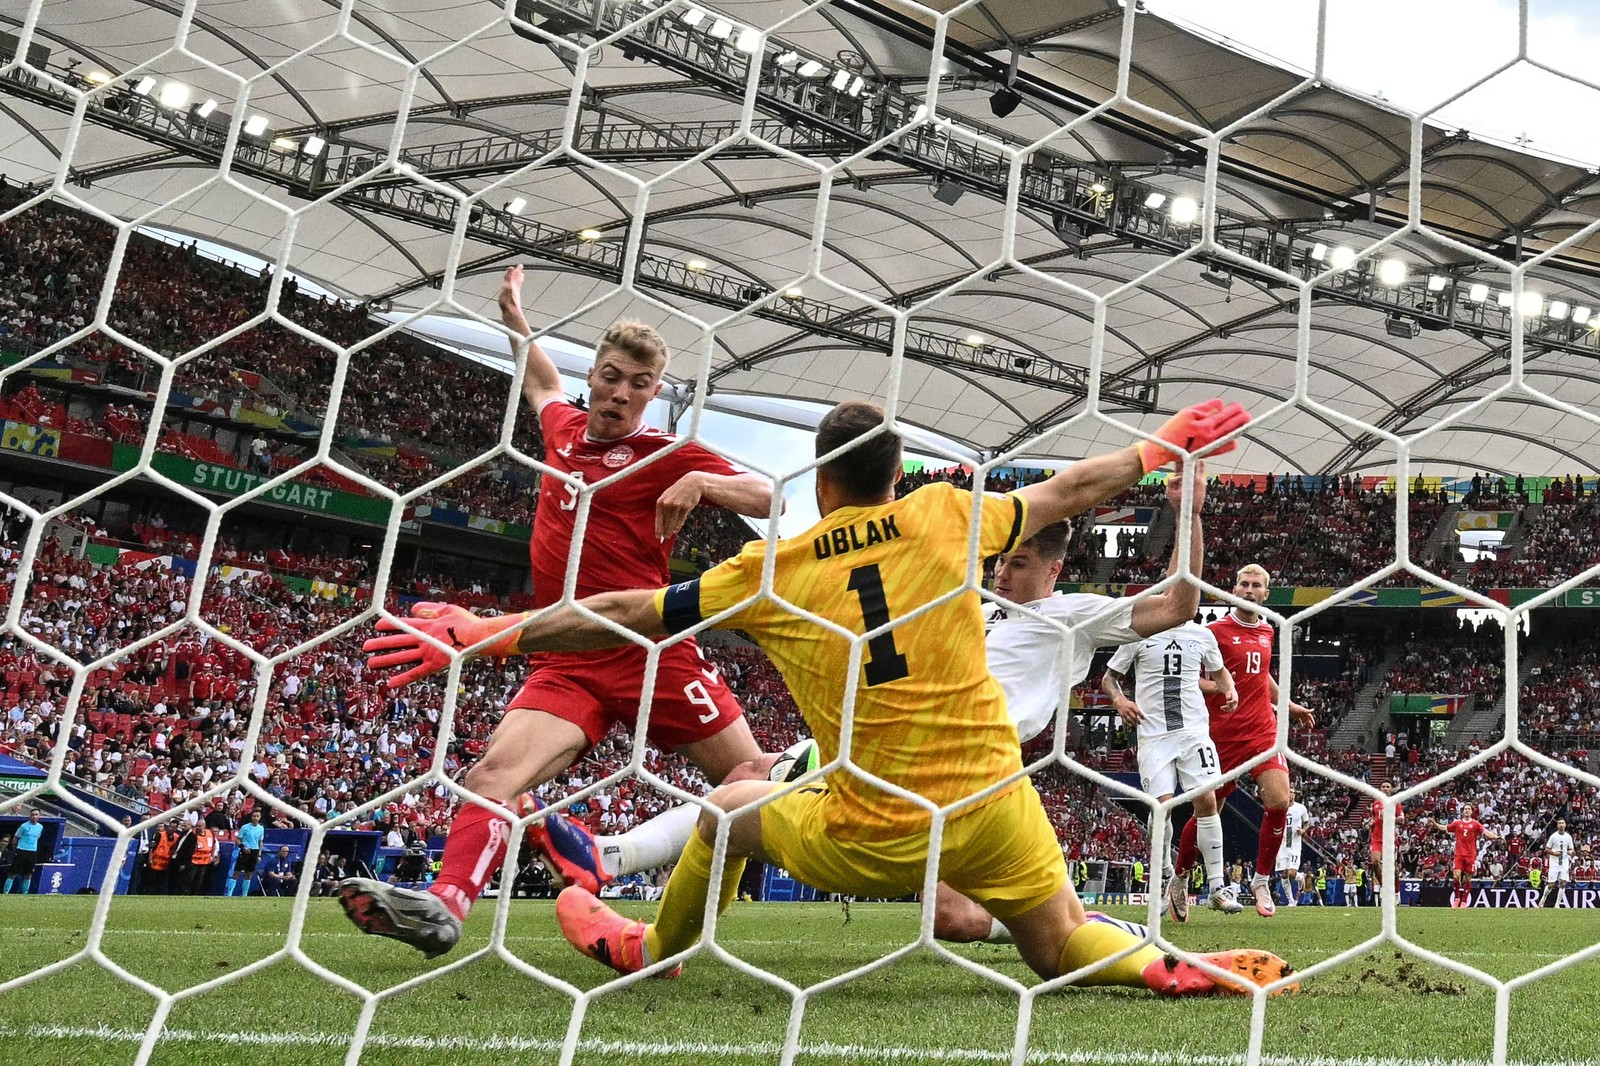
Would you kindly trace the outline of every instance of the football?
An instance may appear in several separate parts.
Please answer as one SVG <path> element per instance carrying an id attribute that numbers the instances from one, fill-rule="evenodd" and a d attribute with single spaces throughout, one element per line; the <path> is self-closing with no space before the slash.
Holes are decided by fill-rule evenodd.
<path id="1" fill-rule="evenodd" d="M 815 739 L 806 738 L 791 746 L 782 753 L 769 771 L 769 781 L 787 783 L 798 779 L 816 768 L 819 764 L 819 753 Z"/>

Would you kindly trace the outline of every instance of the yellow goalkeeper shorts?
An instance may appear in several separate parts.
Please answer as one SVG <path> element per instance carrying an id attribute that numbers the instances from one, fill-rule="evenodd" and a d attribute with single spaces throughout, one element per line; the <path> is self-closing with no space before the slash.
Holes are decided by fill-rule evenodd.
<path id="1" fill-rule="evenodd" d="M 1062 850 L 1031 781 L 1024 780 L 1008 792 L 974 810 L 960 812 L 945 824 L 937 878 L 984 906 L 990 914 L 1002 920 L 1019 915 L 1045 902 L 1068 882 Z M 761 810 L 763 848 L 768 860 L 786 869 L 790 875 L 823 891 L 862 896 L 897 898 L 922 891 L 930 841 L 926 832 L 889 840 L 851 841 L 829 836 L 827 813 L 834 798 L 826 787 L 809 785 L 776 800 Z"/>

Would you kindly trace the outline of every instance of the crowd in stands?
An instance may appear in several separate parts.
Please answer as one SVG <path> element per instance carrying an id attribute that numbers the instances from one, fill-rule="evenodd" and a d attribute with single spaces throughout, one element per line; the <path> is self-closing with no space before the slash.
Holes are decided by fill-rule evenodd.
<path id="1" fill-rule="evenodd" d="M 1214 479 L 1208 488 L 1204 515 L 1208 573 L 1228 575 L 1251 561 L 1267 567 L 1275 585 L 1343 587 L 1382 568 L 1395 559 L 1395 497 L 1381 488 L 1366 489 L 1355 478 L 1331 479 L 1315 491 L 1306 487 L 1303 478 L 1286 476 L 1269 479 L 1267 491 Z M 1412 494 L 1409 505 L 1409 545 L 1412 558 L 1418 558 L 1445 505 L 1438 494 Z M 1113 579 L 1118 582 L 1149 583 L 1159 579 L 1167 564 L 1166 558 L 1140 555 L 1118 560 Z M 1417 584 L 1416 579 L 1400 573 L 1384 584 Z"/>
<path id="2" fill-rule="evenodd" d="M 1549 497 L 1529 524 L 1521 540 L 1521 549 L 1495 557 L 1481 557 L 1471 565 L 1470 580 L 1475 587 L 1552 587 L 1600 562 L 1600 494 L 1592 493 L 1586 497 L 1549 502 Z"/>
<path id="3" fill-rule="evenodd" d="M 1496 702 L 1503 691 L 1505 652 L 1504 633 L 1500 626 L 1485 624 L 1476 628 L 1464 625 L 1457 629 L 1411 636 L 1378 690 L 1377 697 L 1380 703 L 1393 694 L 1455 694 L 1476 696 L 1480 701 Z"/>
<path id="4" fill-rule="evenodd" d="M 1519 736 L 1544 750 L 1576 746 L 1585 747 L 1600 728 L 1600 634 L 1581 630 L 1562 637 L 1535 655 L 1524 677 L 1519 702 Z"/>

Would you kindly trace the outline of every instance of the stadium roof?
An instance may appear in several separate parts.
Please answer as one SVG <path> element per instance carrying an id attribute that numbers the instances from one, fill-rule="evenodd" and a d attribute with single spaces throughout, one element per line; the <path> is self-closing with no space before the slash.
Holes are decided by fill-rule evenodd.
<path id="1" fill-rule="evenodd" d="M 1295 396 L 1298 337 L 1307 338 L 1306 401 L 1266 418 L 1226 466 L 1244 470 L 1391 470 L 1396 448 L 1358 422 L 1405 436 L 1458 416 L 1413 449 L 1424 469 L 1550 473 L 1600 469 L 1600 426 L 1522 391 L 1474 406 L 1510 380 L 1510 264 L 1557 250 L 1526 272 L 1526 386 L 1580 410 L 1600 409 L 1600 235 L 1593 234 L 1600 183 L 1591 169 L 1431 124 L 1140 11 L 1131 23 L 1116 0 L 984 0 L 951 20 L 933 122 L 923 124 L 933 22 L 898 4 L 840 0 L 823 7 L 759 0 L 676 6 L 589 0 L 519 0 L 514 27 L 498 3 L 404 0 L 340 5 L 322 0 L 209 0 L 196 9 L 183 52 L 174 50 L 183 7 L 167 0 L 50 0 L 35 31 L 53 77 L 95 89 L 74 142 L 71 92 L 19 70 L 0 80 L 0 156 L 12 180 L 69 175 L 68 194 L 105 212 L 274 256 L 292 236 L 288 266 L 335 290 L 408 310 L 433 304 L 459 238 L 456 304 L 491 319 L 499 271 L 513 260 L 529 263 L 528 306 L 564 335 L 585 339 L 622 314 L 656 323 L 679 351 L 672 375 L 731 392 L 825 400 L 889 394 L 896 340 L 882 305 L 910 308 L 898 398 L 903 418 L 982 448 L 1070 458 L 1126 438 L 1094 418 L 1032 440 L 1083 409 L 1097 294 L 1118 293 L 1105 307 L 1102 409 L 1149 428 L 1163 411 L 1221 393 L 1264 411 Z M 544 33 L 604 46 L 590 56 L 574 98 L 576 48 L 552 47 Z M 1006 177 L 1019 160 L 1014 245 L 1006 256 Z M 1131 32 L 1126 100 L 1083 117 L 1115 95 L 1123 34 Z M 1185 213 L 1193 200 L 1217 211 L 1213 245 Z M 1219 133 L 1215 202 L 1206 202 L 1207 136 Z M 846 158 L 819 221 L 819 171 Z M 237 115 L 231 180 L 212 180 Z M 1289 277 L 1323 275 L 1305 309 Z M 1003 118 L 990 99 L 1007 82 L 1021 99 Z M 709 340 L 690 322 L 729 319 Z M 259 138 L 240 129 L 255 114 L 267 123 Z M 816 236 L 822 279 L 809 276 Z M 639 295 L 615 292 L 627 273 Z"/>

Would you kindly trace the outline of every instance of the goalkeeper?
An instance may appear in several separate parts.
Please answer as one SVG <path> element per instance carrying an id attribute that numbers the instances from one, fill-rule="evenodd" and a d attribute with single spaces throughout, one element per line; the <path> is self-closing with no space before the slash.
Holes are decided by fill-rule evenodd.
<path id="1" fill-rule="evenodd" d="M 817 497 L 821 521 L 808 532 L 775 544 L 771 590 L 786 606 L 761 595 L 767 543 L 759 542 L 693 581 L 664 588 L 599 594 L 570 607 L 514 618 L 479 619 L 462 609 L 420 604 L 408 625 L 428 640 L 384 621 L 389 634 L 366 642 L 372 668 L 404 667 L 392 685 L 447 668 L 455 647 L 479 645 L 492 654 L 611 647 L 625 640 L 586 611 L 650 640 L 690 630 L 709 620 L 754 634 L 783 675 L 827 763 L 845 753 L 873 782 L 839 768 L 818 785 L 789 789 L 760 780 L 725 784 L 709 794 L 709 808 L 739 813 L 730 820 L 725 864 L 712 884 L 717 820 L 708 809 L 675 868 L 653 925 L 625 920 L 580 886 L 568 886 L 556 905 L 563 932 L 579 950 L 628 974 L 688 951 L 700 938 L 709 894 L 715 891 L 719 912 L 731 902 L 747 858 L 774 862 L 824 891 L 875 897 L 903 896 L 924 887 L 932 824 L 929 809 L 874 782 L 886 782 L 946 811 L 937 876 L 1007 925 L 1026 964 L 1046 979 L 1094 967 L 1079 983 L 1128 985 L 1174 994 L 1245 990 L 1288 974 L 1284 961 L 1257 949 L 1213 953 L 1205 969 L 1165 955 L 1112 923 L 1090 922 L 1070 888 L 1061 850 L 1033 786 L 1023 775 L 1016 730 L 985 662 L 980 597 L 962 589 L 975 558 L 1007 552 L 1041 529 L 1109 498 L 1151 471 L 1242 428 L 1250 417 L 1240 406 L 1216 400 L 1181 411 L 1150 439 L 1009 494 L 974 494 L 940 483 L 894 499 L 902 445 L 873 404 L 843 403 L 822 418 L 817 435 Z M 842 631 L 873 636 L 855 648 Z M 801 618 L 788 603 L 831 624 Z M 930 604 L 897 627 L 894 620 Z"/>

